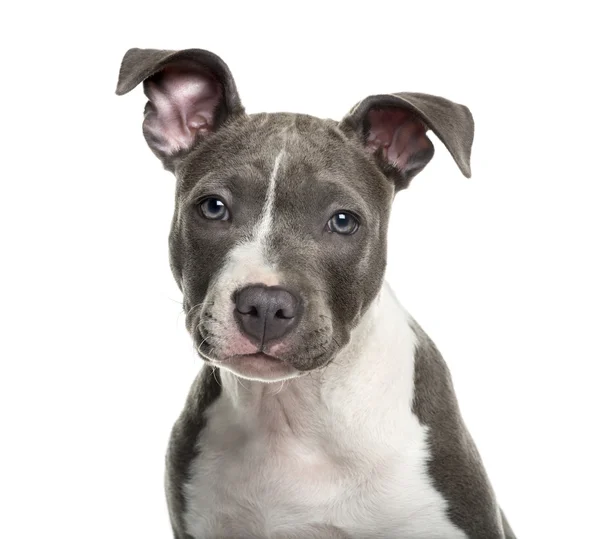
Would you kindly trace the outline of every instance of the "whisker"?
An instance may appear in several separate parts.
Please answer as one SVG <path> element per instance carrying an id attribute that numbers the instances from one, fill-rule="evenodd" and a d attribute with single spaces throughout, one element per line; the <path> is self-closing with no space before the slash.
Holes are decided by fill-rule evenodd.
<path id="1" fill-rule="evenodd" d="M 282 390 L 286 382 L 286 380 L 282 380 L 281 382 L 281 386 L 280 387 L 274 394 L 275 395 L 279 394 Z"/>
<path id="2" fill-rule="evenodd" d="M 249 392 L 251 390 L 245 386 L 241 381 L 241 378 L 237 376 L 235 376 L 235 378 L 240 385 L 247 391 Z"/>
<path id="3" fill-rule="evenodd" d="M 203 359 L 210 362 L 214 362 L 216 361 L 214 358 L 210 357 L 210 352 L 214 351 L 213 350 L 212 347 L 208 354 L 203 352 L 198 348 L 200 347 L 196 347 L 196 350 L 197 352 L 200 356 Z"/>
<path id="4" fill-rule="evenodd" d="M 212 365 L 210 365 L 212 368 L 212 375 L 215 380 L 220 387 L 222 387 L 222 385 L 220 381 L 215 374 L 217 367 Z"/>
<path id="5" fill-rule="evenodd" d="M 187 313 L 188 315 L 192 313 L 193 310 L 203 305 L 203 302 L 200 302 L 189 309 Z"/>
<path id="6" fill-rule="evenodd" d="M 203 338 L 202 342 L 198 345 L 198 348 L 202 347 L 203 344 L 208 340 L 208 336 L 204 337 L 201 330 L 200 323 L 199 323 L 196 328 L 201 337 L 203 337 Z"/>

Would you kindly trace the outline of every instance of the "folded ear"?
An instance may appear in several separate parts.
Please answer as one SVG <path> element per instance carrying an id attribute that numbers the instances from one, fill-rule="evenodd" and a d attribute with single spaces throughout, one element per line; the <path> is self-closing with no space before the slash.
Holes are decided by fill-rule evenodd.
<path id="1" fill-rule="evenodd" d="M 174 51 L 135 48 L 128 50 L 122 61 L 116 93 L 120 95 L 126 94 L 143 81 L 144 91 L 149 100 L 146 106 L 143 124 L 143 133 L 150 147 L 168 169 L 172 169 L 173 161 L 193 148 L 197 141 L 207 136 L 233 117 L 245 114 L 233 78 L 226 64 L 216 55 L 208 51 L 197 49 Z"/>
<path id="2" fill-rule="evenodd" d="M 433 156 L 434 152 L 433 144 L 426 135 L 426 130 L 431 129 L 448 149 L 463 174 L 467 177 L 471 177 L 470 156 L 474 133 L 474 124 L 472 116 L 468 108 L 440 97 L 418 93 L 399 93 L 386 95 L 376 95 L 368 97 L 356 105 L 340 122 L 340 128 L 348 134 L 357 134 L 367 150 L 374 154 L 384 172 L 396 182 L 396 191 L 407 187 L 411 179 L 423 169 Z"/>

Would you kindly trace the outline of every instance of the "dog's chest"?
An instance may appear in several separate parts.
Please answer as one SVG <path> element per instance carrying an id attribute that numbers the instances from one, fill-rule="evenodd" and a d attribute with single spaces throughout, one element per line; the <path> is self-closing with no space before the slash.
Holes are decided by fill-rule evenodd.
<path id="1" fill-rule="evenodd" d="M 417 422 L 409 425 L 402 444 L 374 444 L 368 450 L 358 436 L 350 444 L 352 433 L 340 443 L 339 438 L 345 434 L 332 425 L 326 437 L 316 431 L 310 436 L 298 436 L 285 427 L 277 429 L 278 421 L 246 425 L 235 422 L 226 400 L 216 402 L 210 411 L 208 424 L 199 437 L 200 454 L 191 465 L 190 480 L 185 489 L 187 510 L 185 518 L 189 534 L 197 538 L 243 537 L 248 538 L 347 538 L 394 537 L 440 539 L 465 538 L 464 534 L 452 525 L 445 515 L 445 501 L 431 485 L 426 470 L 425 431 Z"/>

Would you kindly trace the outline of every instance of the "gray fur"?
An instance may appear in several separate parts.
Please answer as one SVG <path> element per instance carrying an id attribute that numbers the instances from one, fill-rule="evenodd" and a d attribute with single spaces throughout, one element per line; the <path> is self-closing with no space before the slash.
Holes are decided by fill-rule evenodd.
<path id="1" fill-rule="evenodd" d="M 193 383 L 188 395 L 184 409 L 173 427 L 166 458 L 165 488 L 168 507 L 175 539 L 193 539 L 184 532 L 183 516 L 185 509 L 185 500 L 182 489 L 184 484 L 188 479 L 188 472 L 190 464 L 198 455 L 200 450 L 196 443 L 199 435 L 206 423 L 204 412 L 221 394 L 220 375 L 218 370 L 207 366 L 201 370 Z"/>
<path id="2" fill-rule="evenodd" d="M 429 472 L 434 480 L 436 487 L 449 502 L 449 516 L 455 525 L 465 531 L 471 539 L 501 539 L 512 537 L 505 534 L 500 525 L 498 515 L 498 506 L 477 449 L 462 419 L 454 391 L 451 376 L 446 364 L 436 346 L 415 321 L 411 324 L 417 336 L 418 343 L 415 355 L 415 391 L 413 405 L 413 410 L 422 424 L 429 427 L 429 442 L 431 453 Z M 506 521 L 502 515 L 506 528 L 510 530 Z"/>
<path id="3" fill-rule="evenodd" d="M 292 350 L 283 359 L 302 372 L 323 367 L 334 359 L 381 288 L 386 264 L 387 230 L 393 194 L 406 186 L 434 155 L 431 143 L 412 158 L 410 171 L 399 170 L 384 160 L 381 153 L 364 151 L 369 126 L 368 113 L 372 108 L 401 108 L 408 111 L 439 136 L 465 176 L 470 176 L 470 157 L 474 126 L 469 109 L 438 97 L 414 93 L 387 94 L 368 97 L 353 108 L 340 123 L 298 114 L 245 114 L 228 66 L 217 56 L 204 50 L 168 51 L 132 49 L 123 58 L 117 90 L 119 96 L 150 80 L 159 85 L 162 71 L 171 66 L 202 70 L 219 83 L 221 92 L 213 132 L 198 137 L 192 147 L 169 156 L 160 150 L 152 134 L 143 129 L 150 148 L 177 177 L 175 210 L 169 240 L 172 272 L 184 296 L 187 328 L 200 352 L 208 350 L 218 357 L 213 344 L 211 304 L 205 300 L 212 281 L 231 249 L 247 235 L 256 223 L 266 193 L 270 169 L 276 155 L 285 148 L 286 157 L 277 183 L 276 206 L 287 217 L 276 222 L 268 248 L 268 258 L 277 264 L 285 278 L 285 286 L 295 291 L 307 307 L 294 333 Z M 515 538 L 498 506 L 476 449 L 462 421 L 448 370 L 434 345 L 415 322 L 419 345 L 416 351 L 414 411 L 421 423 L 429 427 L 432 458 L 428 468 L 436 487 L 449 502 L 449 518 L 471 538 L 494 539 Z M 182 491 L 191 461 L 198 456 L 197 439 L 206 422 L 205 411 L 221 394 L 218 368 L 206 366 L 192 385 L 185 407 L 173 429 L 167 457 L 166 493 L 175 538 L 191 539 L 184 531 L 183 516 L 186 504 Z M 352 239 L 325 233 L 321 225 L 332 210 L 331 202 L 360 216 L 361 226 Z M 196 208 L 201 197 L 217 192 L 230 201 L 236 222 L 200 222 Z M 146 115 L 153 114 L 154 103 L 147 103 Z"/>

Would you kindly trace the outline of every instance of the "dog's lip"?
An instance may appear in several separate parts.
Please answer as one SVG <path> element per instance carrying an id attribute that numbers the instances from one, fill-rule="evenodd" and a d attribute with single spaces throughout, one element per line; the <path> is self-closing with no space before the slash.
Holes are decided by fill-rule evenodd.
<path id="1" fill-rule="evenodd" d="M 263 352 L 257 352 L 249 354 L 239 354 L 232 357 L 243 359 L 243 358 L 263 360 L 270 362 L 282 362 L 281 359 Z"/>

